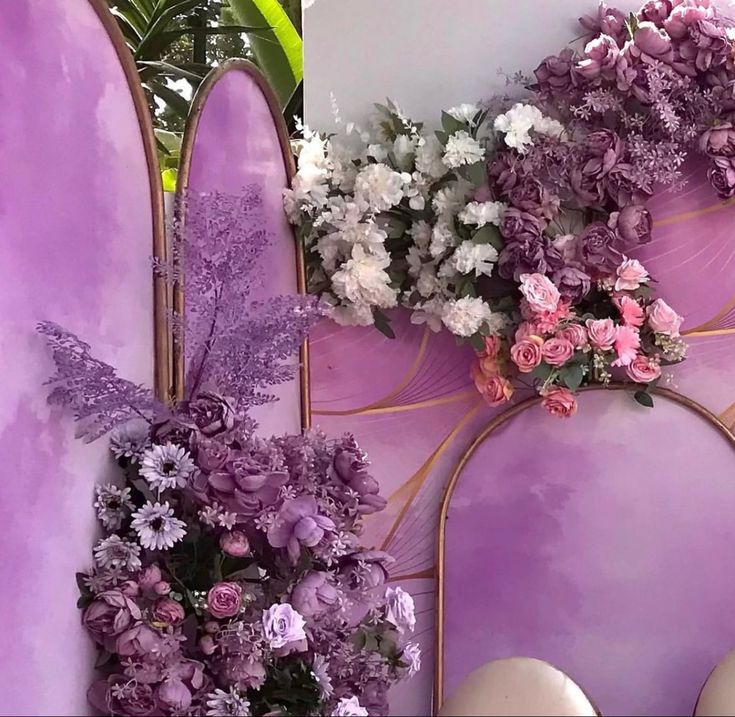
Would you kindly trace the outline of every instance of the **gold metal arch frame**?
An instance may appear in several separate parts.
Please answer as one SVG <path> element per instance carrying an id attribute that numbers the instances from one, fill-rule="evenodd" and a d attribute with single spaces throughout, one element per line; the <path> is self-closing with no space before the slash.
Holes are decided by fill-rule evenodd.
<path id="1" fill-rule="evenodd" d="M 277 98 L 260 70 L 253 63 L 237 58 L 226 61 L 209 73 L 198 89 L 192 101 L 183 136 L 176 192 L 177 200 L 188 190 L 193 151 L 200 119 L 209 96 L 219 80 L 227 73 L 233 71 L 244 72 L 256 82 L 270 109 L 281 149 L 288 186 L 292 181 L 296 170 L 288 133 Z M 300 368 L 299 372 L 301 422 L 303 429 L 311 426 L 309 363 L 308 339 L 300 349 Z M 185 372 L 184 361 L 184 347 L 177 342 L 173 344 L 173 371 L 174 393 L 177 398 L 183 397 Z M 297 292 L 306 293 L 305 263 L 303 250 L 292 231 L 297 273 Z M 179 286 L 174 290 L 173 309 L 182 316 L 185 310 L 185 297 L 183 287 Z"/>
<path id="2" fill-rule="evenodd" d="M 167 255 L 163 193 L 154 132 L 148 104 L 133 58 L 122 33 L 105 0 L 87 0 L 104 28 L 113 46 L 126 78 L 138 121 L 148 169 L 152 218 L 152 255 L 163 262 Z M 154 346 L 154 385 L 156 394 L 161 401 L 169 402 L 172 394 L 172 343 L 169 331 L 168 312 L 170 304 L 165 280 L 159 277 L 152 276 L 154 308 L 153 314 Z"/>
<path id="3" fill-rule="evenodd" d="M 436 713 L 444 701 L 444 633 L 445 573 L 444 569 L 446 544 L 445 539 L 445 529 L 450 503 L 463 470 L 478 448 L 493 432 L 524 411 L 541 403 L 542 397 L 534 397 L 515 405 L 503 413 L 495 417 L 473 440 L 461 457 L 444 491 L 441 503 L 437 539 L 436 557 L 437 563 L 435 641 L 435 668 L 433 698 L 433 708 Z M 699 403 L 673 390 L 662 388 L 655 388 L 653 393 L 683 406 L 711 423 L 729 442 L 735 449 L 735 436 L 719 418 Z M 580 390 L 589 391 L 629 390 L 631 388 L 623 384 L 613 384 L 606 388 L 601 386 L 589 386 Z"/>

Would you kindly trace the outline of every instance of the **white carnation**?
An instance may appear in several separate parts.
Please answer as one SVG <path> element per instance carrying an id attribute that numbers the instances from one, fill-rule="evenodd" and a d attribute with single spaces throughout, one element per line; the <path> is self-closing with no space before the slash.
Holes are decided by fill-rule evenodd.
<path id="1" fill-rule="evenodd" d="M 444 253 L 446 249 L 454 244 L 454 236 L 448 225 L 439 222 L 432 230 L 431 241 L 429 247 L 429 252 L 434 259 Z"/>
<path id="2" fill-rule="evenodd" d="M 447 173 L 447 169 L 442 160 L 443 149 L 441 144 L 435 136 L 421 137 L 418 141 L 416 151 L 415 164 L 416 170 L 434 180 L 439 179 Z"/>
<path id="3" fill-rule="evenodd" d="M 432 201 L 432 206 L 438 217 L 447 221 L 455 215 L 465 204 L 470 188 L 467 182 L 455 182 L 444 187 L 436 192 Z"/>
<path id="4" fill-rule="evenodd" d="M 481 327 L 493 317 L 493 313 L 490 308 L 481 298 L 469 297 L 464 297 L 459 299 L 447 301 L 442 308 L 441 318 L 443 323 L 453 334 L 464 337 L 472 336 L 479 331 Z"/>
<path id="5" fill-rule="evenodd" d="M 429 263 L 422 266 L 416 283 L 416 289 L 422 297 L 428 297 L 438 292 L 441 288 L 441 284 L 438 279 L 436 273 L 436 269 L 434 265 Z"/>
<path id="6" fill-rule="evenodd" d="M 432 237 L 432 227 L 426 220 L 420 220 L 412 225 L 407 233 L 412 239 L 414 244 L 423 252 L 427 251 Z"/>
<path id="7" fill-rule="evenodd" d="M 451 108 L 446 112 L 455 119 L 462 122 L 466 122 L 471 125 L 480 110 L 476 104 L 464 103 Z"/>
<path id="8" fill-rule="evenodd" d="M 418 247 L 414 246 L 411 246 L 408 251 L 406 258 L 408 265 L 408 274 L 413 277 L 417 277 L 419 274 L 423 265 L 422 254 Z"/>
<path id="9" fill-rule="evenodd" d="M 453 169 L 466 165 L 472 165 L 484 159 L 485 153 L 478 141 L 473 138 L 465 131 L 459 131 L 450 136 L 447 141 L 444 150 L 443 161 L 446 166 Z"/>
<path id="10" fill-rule="evenodd" d="M 514 148 L 521 153 L 525 153 L 528 147 L 534 144 L 530 133 L 532 129 L 539 133 L 558 137 L 564 132 L 564 127 L 559 122 L 547 117 L 535 106 L 522 103 L 517 103 L 505 113 L 497 116 L 494 123 L 494 130 L 505 134 L 504 140 L 507 146 Z"/>
<path id="11" fill-rule="evenodd" d="M 378 162 L 384 162 L 388 157 L 388 149 L 381 144 L 376 143 L 368 145 L 366 152 L 368 157 L 372 157 L 374 159 Z"/>
<path id="12" fill-rule="evenodd" d="M 502 220 L 506 207 L 502 202 L 471 202 L 458 214 L 459 218 L 464 224 L 482 227 L 488 224 L 493 224 L 499 226 Z"/>
<path id="13" fill-rule="evenodd" d="M 365 201 L 374 212 L 382 212 L 400 203 L 404 195 L 403 191 L 404 179 L 400 173 L 394 171 L 385 164 L 378 163 L 369 165 L 360 171 L 355 180 L 355 194 L 357 199 Z"/>
<path id="14" fill-rule="evenodd" d="M 477 244 L 471 241 L 464 241 L 455 251 L 450 261 L 454 269 L 463 274 L 467 274 L 474 272 L 475 276 L 485 275 L 490 276 L 492 273 L 494 265 L 498 258 L 498 252 L 491 244 Z"/>
<path id="15" fill-rule="evenodd" d="M 356 244 L 352 250 L 352 256 L 332 277 L 332 285 L 334 292 L 337 296 L 354 304 L 361 304 L 383 308 L 390 308 L 396 305 L 397 300 L 396 291 L 389 286 L 391 279 L 385 270 L 390 264 L 390 259 L 387 255 L 383 256 L 375 256 L 366 252 L 362 246 Z"/>

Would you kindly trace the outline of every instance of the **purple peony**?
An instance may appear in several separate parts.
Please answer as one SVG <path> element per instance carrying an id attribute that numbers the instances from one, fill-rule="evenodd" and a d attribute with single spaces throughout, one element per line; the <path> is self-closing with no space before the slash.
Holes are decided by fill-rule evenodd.
<path id="1" fill-rule="evenodd" d="M 628 205 L 618 212 L 611 213 L 607 225 L 614 230 L 619 240 L 617 246 L 624 254 L 637 247 L 650 241 L 652 228 L 652 219 L 649 211 L 641 205 Z"/>
<path id="2" fill-rule="evenodd" d="M 196 442 L 196 462 L 199 469 L 206 473 L 216 472 L 224 467 L 230 457 L 230 449 L 228 445 L 216 439 L 204 437 L 200 437 Z"/>
<path id="3" fill-rule="evenodd" d="M 559 197 L 555 195 L 537 179 L 531 176 L 527 175 L 507 193 L 507 199 L 512 205 L 521 211 L 550 221 L 558 214 L 560 203 Z"/>
<path id="4" fill-rule="evenodd" d="M 707 173 L 708 179 L 720 198 L 725 199 L 729 198 L 735 195 L 735 163 L 732 158 L 718 157 L 714 157 Z"/>
<path id="5" fill-rule="evenodd" d="M 347 586 L 353 590 L 364 589 L 368 590 L 382 586 L 388 578 L 388 571 L 387 566 L 396 561 L 391 555 L 383 551 L 369 550 L 351 554 L 344 560 L 341 571 L 342 578 Z"/>
<path id="6" fill-rule="evenodd" d="M 585 267 L 595 275 L 606 275 L 612 273 L 620 263 L 622 256 L 617 247 L 618 240 L 614 231 L 604 223 L 599 221 L 588 224 L 579 236 L 579 247 L 580 259 Z"/>
<path id="7" fill-rule="evenodd" d="M 211 436 L 231 430 L 235 425 L 237 415 L 234 400 L 211 392 L 202 392 L 188 406 L 189 414 L 201 432 L 206 436 Z"/>
<path id="8" fill-rule="evenodd" d="M 641 22 L 636 30 L 630 50 L 631 56 L 645 63 L 652 64 L 656 62 L 672 63 L 674 55 L 672 42 L 665 30 L 661 29 L 651 22 Z"/>
<path id="9" fill-rule="evenodd" d="M 358 498 L 358 512 L 362 514 L 371 514 L 383 510 L 387 504 L 386 499 L 379 495 L 379 483 L 366 471 L 368 464 L 364 454 L 352 439 L 349 445 L 336 448 L 333 466 L 334 472 L 341 482 L 357 494 Z"/>
<path id="10" fill-rule="evenodd" d="M 576 79 L 572 71 L 574 60 L 574 54 L 571 48 L 565 48 L 560 54 L 546 57 L 534 71 L 539 92 L 543 94 L 565 94 L 574 86 Z"/>
<path id="11" fill-rule="evenodd" d="M 522 240 L 541 237 L 545 224 L 542 220 L 531 214 L 512 207 L 505 211 L 500 227 L 500 231 L 504 238 L 511 240 Z"/>
<path id="12" fill-rule="evenodd" d="M 520 281 L 521 274 L 530 274 L 539 273 L 544 274 L 551 273 L 563 265 L 559 252 L 552 245 L 550 240 L 546 237 L 530 237 L 525 238 L 509 240 L 500 252 L 498 263 L 498 271 L 501 277 L 509 280 Z"/>
<path id="13" fill-rule="evenodd" d="M 624 13 L 617 9 L 606 5 L 600 2 L 596 13 L 580 17 L 579 21 L 583 28 L 587 31 L 586 38 L 593 38 L 601 34 L 607 35 L 613 38 L 621 47 L 627 38 L 627 26 L 626 28 L 627 17 Z"/>
<path id="14" fill-rule="evenodd" d="M 254 689 L 260 689 L 266 680 L 266 670 L 264 664 L 250 655 L 236 651 L 218 656 L 213 663 L 213 667 L 220 681 L 227 685 L 241 690 Z"/>
<path id="15" fill-rule="evenodd" d="M 275 650 L 286 650 L 296 652 L 304 652 L 307 648 L 307 637 L 304 630 L 305 622 L 303 616 L 288 603 L 273 605 L 262 613 L 263 636 L 270 647 Z"/>
<path id="16" fill-rule="evenodd" d="M 237 616 L 242 608 L 242 589 L 239 584 L 231 582 L 218 582 L 209 591 L 207 597 L 207 610 L 214 617 L 219 619 Z"/>
<path id="17" fill-rule="evenodd" d="M 106 642 L 106 638 L 118 636 L 136 622 L 142 619 L 142 613 L 136 603 L 121 592 L 116 590 L 110 590 L 99 594 L 83 613 L 83 624 L 97 642 L 101 643 Z"/>
<path id="18" fill-rule="evenodd" d="M 642 21 L 646 21 L 654 23 L 658 27 L 663 27 L 664 23 L 668 18 L 673 8 L 672 0 L 648 0 L 643 6 L 639 12 L 639 16 Z"/>
<path id="19" fill-rule="evenodd" d="M 712 157 L 735 157 L 735 129 L 731 122 L 723 122 L 705 131 L 700 138 L 699 145 L 702 152 Z"/>
<path id="20" fill-rule="evenodd" d="M 224 553 L 233 557 L 244 557 L 250 554 L 250 545 L 247 537 L 243 532 L 235 530 L 236 531 L 226 532 L 221 535 L 219 541 L 220 547 Z"/>
<path id="21" fill-rule="evenodd" d="M 319 514 L 316 500 L 311 496 L 302 496 L 286 501 L 281 507 L 274 523 L 269 529 L 267 535 L 270 546 L 277 548 L 286 548 L 290 559 L 293 564 L 297 564 L 300 554 L 302 545 L 306 547 L 314 547 L 323 539 L 325 531 L 335 531 L 335 524 L 331 519 Z"/>
<path id="22" fill-rule="evenodd" d="M 143 624 L 139 624 L 127 630 L 118 636 L 115 651 L 120 655 L 125 657 L 138 656 L 152 653 L 160 650 L 162 641 L 161 636 L 157 631 L 148 626 Z"/>
<path id="23" fill-rule="evenodd" d="M 652 189 L 649 181 L 640 177 L 633 166 L 627 163 L 620 162 L 613 167 L 605 178 L 605 187 L 612 202 L 618 207 L 625 206 L 629 204 L 643 204 L 653 194 Z"/>
<path id="24" fill-rule="evenodd" d="M 488 168 L 488 177 L 491 190 L 494 198 L 500 199 L 505 197 L 521 179 L 524 174 L 522 160 L 510 152 L 500 152 Z"/>
<path id="25" fill-rule="evenodd" d="M 580 269 L 572 266 L 565 266 L 555 272 L 552 278 L 562 297 L 570 301 L 570 303 L 575 304 L 582 300 L 589 293 L 591 286 L 591 279 L 589 275 Z"/>
<path id="26" fill-rule="evenodd" d="M 175 679 L 168 679 L 159 685 L 156 691 L 156 697 L 158 702 L 173 714 L 183 714 L 188 710 L 192 702 L 192 695 L 190 691 L 182 681 Z"/>
<path id="27" fill-rule="evenodd" d="M 714 15 L 711 9 L 702 5 L 686 5 L 676 6 L 664 23 L 664 28 L 677 43 L 678 61 L 675 60 L 675 67 L 681 71 L 685 70 L 687 74 L 694 75 L 696 71 L 705 72 L 724 63 L 727 59 L 729 50 L 729 42 L 722 23 L 714 22 Z"/>
<path id="28" fill-rule="evenodd" d="M 337 606 L 339 599 L 339 591 L 330 583 L 330 573 L 313 571 L 306 574 L 297 584 L 291 592 L 291 605 L 302 615 L 308 618 L 316 616 L 328 610 L 332 610 Z"/>
<path id="29" fill-rule="evenodd" d="M 90 704 L 102 713 L 133 717 L 146 717 L 160 713 L 153 691 L 150 685 L 131 680 L 125 675 L 112 675 L 106 680 L 101 680 L 93 684 L 87 695 Z"/>
<path id="30" fill-rule="evenodd" d="M 615 39 L 603 34 L 593 39 L 585 46 L 583 58 L 577 64 L 575 69 L 578 75 L 590 82 L 601 78 L 612 79 L 616 73 L 616 68 L 620 54 L 620 49 Z"/>

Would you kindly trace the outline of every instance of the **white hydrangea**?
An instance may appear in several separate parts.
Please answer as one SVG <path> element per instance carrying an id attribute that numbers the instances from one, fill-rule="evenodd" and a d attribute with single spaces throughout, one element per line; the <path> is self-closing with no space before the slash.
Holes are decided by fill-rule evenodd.
<path id="1" fill-rule="evenodd" d="M 357 199 L 365 201 L 372 211 L 379 212 L 385 211 L 400 203 L 404 195 L 403 191 L 404 179 L 400 173 L 394 171 L 387 165 L 380 163 L 376 163 L 363 168 L 358 174 L 355 180 L 355 194 Z"/>
<path id="2" fill-rule="evenodd" d="M 458 336 L 469 337 L 477 333 L 484 324 L 491 321 L 493 317 L 493 312 L 483 299 L 474 297 L 464 297 L 459 299 L 447 301 L 442 308 L 441 318 L 443 323 L 449 331 Z"/>
<path id="3" fill-rule="evenodd" d="M 560 123 L 546 116 L 535 106 L 523 103 L 517 103 L 505 113 L 497 116 L 494 122 L 494 130 L 504 134 L 504 140 L 507 146 L 515 149 L 521 153 L 526 153 L 528 146 L 533 146 L 533 140 L 530 133 L 532 129 L 538 133 L 559 137 L 563 133 L 564 129 Z"/>
<path id="4" fill-rule="evenodd" d="M 446 174 L 447 169 L 442 160 L 443 148 L 441 144 L 435 136 L 420 137 L 417 143 L 415 162 L 415 167 L 417 171 L 433 180 L 439 179 Z"/>
<path id="5" fill-rule="evenodd" d="M 464 103 L 447 110 L 447 113 L 455 119 L 462 122 L 466 122 L 471 125 L 473 124 L 475 118 L 481 109 L 476 104 Z"/>
<path id="6" fill-rule="evenodd" d="M 476 277 L 483 275 L 491 276 L 494 265 L 498 258 L 498 252 L 491 244 L 478 244 L 471 241 L 464 241 L 457 248 L 451 258 L 450 262 L 454 269 L 460 273 L 467 274 L 474 272 Z"/>
<path id="7" fill-rule="evenodd" d="M 411 323 L 415 325 L 419 325 L 426 324 L 433 332 L 437 333 L 442 330 L 442 314 L 445 303 L 440 297 L 435 297 L 430 300 L 416 305 L 410 319 Z"/>
<path id="8" fill-rule="evenodd" d="M 340 267 L 332 276 L 332 286 L 335 294 L 339 297 L 357 305 L 363 304 L 383 308 L 390 308 L 396 305 L 397 301 L 396 291 L 389 286 L 391 279 L 385 270 L 390 264 L 390 256 L 377 256 L 367 253 L 361 245 L 355 245 L 352 250 L 351 258 Z"/>
<path id="9" fill-rule="evenodd" d="M 452 232 L 448 225 L 443 223 L 438 223 L 432 228 L 431 241 L 429 247 L 429 252 L 434 259 L 445 252 L 447 248 L 453 245 L 455 240 Z"/>
<path id="10" fill-rule="evenodd" d="M 490 201 L 484 202 L 476 202 L 472 201 L 458 215 L 461 222 L 467 225 L 472 225 L 480 228 L 488 224 L 493 224 L 497 226 L 501 224 L 506 208 L 503 203 Z"/>
<path id="11" fill-rule="evenodd" d="M 471 165 L 483 160 L 485 156 L 484 150 L 477 140 L 470 136 L 468 132 L 464 131 L 460 131 L 451 135 L 448 139 L 444 148 L 443 161 L 445 165 L 451 169 L 455 169 L 465 165 Z"/>

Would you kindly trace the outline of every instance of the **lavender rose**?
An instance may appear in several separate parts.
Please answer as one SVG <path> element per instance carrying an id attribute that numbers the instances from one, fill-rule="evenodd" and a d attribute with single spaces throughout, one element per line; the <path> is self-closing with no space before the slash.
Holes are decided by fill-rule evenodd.
<path id="1" fill-rule="evenodd" d="M 154 603 L 151 609 L 151 617 L 154 622 L 163 624 L 165 626 L 171 626 L 176 625 L 183 621 L 185 617 L 185 611 L 181 604 L 169 598 L 161 598 Z"/>
<path id="2" fill-rule="evenodd" d="M 349 697 L 343 697 L 339 700 L 332 713 L 332 717 L 368 717 L 369 713 L 367 709 L 361 705 L 357 697 L 353 696 Z"/>
<path id="3" fill-rule="evenodd" d="M 86 609 L 83 614 L 83 624 L 97 642 L 101 643 L 105 642 L 105 638 L 113 637 L 119 635 L 130 627 L 133 623 L 142 619 L 142 613 L 136 603 L 121 592 L 116 590 L 110 590 L 99 594 L 96 598 Z"/>
<path id="4" fill-rule="evenodd" d="M 612 273 L 621 262 L 621 253 L 617 247 L 617 238 L 612 229 L 605 224 L 598 221 L 587 225 L 579 237 L 579 246 L 580 258 L 586 268 L 597 274 L 603 275 Z"/>
<path id="5" fill-rule="evenodd" d="M 308 648 L 306 644 L 305 621 L 303 616 L 288 603 L 275 604 L 262 613 L 263 636 L 271 648 L 278 650 L 286 648 L 290 645 L 297 645 L 296 651 L 304 651 Z"/>
<path id="6" fill-rule="evenodd" d="M 414 601 L 410 594 L 399 587 L 397 588 L 388 588 L 386 591 L 386 620 L 395 626 L 400 634 L 408 631 L 413 631 L 416 622 Z"/>
<path id="7" fill-rule="evenodd" d="M 648 210 L 639 205 L 631 205 L 624 207 L 621 211 L 611 213 L 607 225 L 614 230 L 619 240 L 617 246 L 623 252 L 628 252 L 638 246 L 649 242 L 651 238 L 652 219 Z"/>
<path id="8" fill-rule="evenodd" d="M 308 573 L 297 583 L 291 594 L 291 603 L 300 614 L 307 618 L 315 616 L 333 608 L 337 605 L 339 598 L 339 592 L 330 582 L 330 573 L 313 571 Z"/>
<path id="9" fill-rule="evenodd" d="M 205 436 L 211 436 L 231 430 L 234 426 L 236 421 L 236 411 L 233 399 L 209 392 L 203 392 L 195 399 L 189 403 L 189 413 L 199 429 Z"/>
<path id="10" fill-rule="evenodd" d="M 208 611 L 213 617 L 223 619 L 221 618 L 233 617 L 239 613 L 242 607 L 242 589 L 239 584 L 231 582 L 218 582 L 210 590 L 207 596 L 207 607 Z"/>

